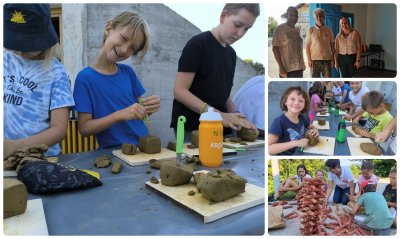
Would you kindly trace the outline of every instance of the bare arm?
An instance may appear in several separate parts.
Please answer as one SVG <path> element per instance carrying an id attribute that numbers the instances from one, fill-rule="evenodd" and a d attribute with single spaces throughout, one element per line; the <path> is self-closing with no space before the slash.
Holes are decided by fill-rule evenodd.
<path id="1" fill-rule="evenodd" d="M 288 77 L 287 76 L 287 73 L 284 67 L 280 51 L 280 47 L 278 46 L 273 46 L 272 50 L 276 61 L 279 67 L 279 75 L 284 78 Z"/>
<path id="2" fill-rule="evenodd" d="M 304 138 L 299 140 L 297 140 L 281 143 L 277 143 L 279 138 L 277 135 L 272 134 L 268 134 L 268 153 L 272 155 L 280 153 L 293 148 L 296 147 L 306 147 L 308 144 L 308 139 Z"/>
<path id="3" fill-rule="evenodd" d="M 345 89 L 342 95 L 342 98 L 339 104 L 341 106 L 345 100 L 347 96 L 348 90 Z"/>
<path id="4" fill-rule="evenodd" d="M 92 114 L 79 112 L 78 117 L 78 124 L 79 132 L 84 136 L 89 136 L 103 131 L 111 126 L 116 123 L 121 121 L 128 120 L 136 119 L 143 120 L 146 115 L 146 111 L 144 107 L 137 103 L 120 110 L 114 112 L 104 117 L 96 119 L 92 119 Z"/>
<path id="5" fill-rule="evenodd" d="M 333 190 L 333 183 L 334 185 L 333 181 L 328 181 L 328 188 L 326 193 L 326 197 L 325 201 L 326 199 L 326 205 L 328 201 Z"/>
<path id="6" fill-rule="evenodd" d="M 392 119 L 387 126 L 383 131 L 376 134 L 375 139 L 376 142 L 382 142 L 386 141 L 389 136 L 391 132 L 395 130 L 397 122 L 397 117 L 393 117 Z"/>
<path id="7" fill-rule="evenodd" d="M 339 69 L 339 64 L 338 60 L 339 50 L 339 33 L 336 37 L 335 42 L 336 51 L 335 52 L 335 67 L 338 71 Z"/>
<path id="8" fill-rule="evenodd" d="M 351 212 L 351 214 L 353 217 L 358 213 L 356 212 L 360 209 L 358 208 L 361 206 L 356 203 L 353 208 Z"/>
<path id="9" fill-rule="evenodd" d="M 361 65 L 360 61 L 361 55 L 361 38 L 359 32 L 355 30 L 356 45 L 357 49 L 357 54 L 355 66 L 358 70 L 359 69 Z"/>
<path id="10" fill-rule="evenodd" d="M 354 188 L 355 190 L 354 185 L 354 181 L 352 181 L 349 183 L 350 191 L 350 195 L 353 196 L 354 194 L 354 190 L 355 192 Z"/>
<path id="11" fill-rule="evenodd" d="M 331 58 L 331 64 L 333 68 L 335 65 L 335 54 L 336 56 L 335 49 L 335 41 L 333 39 L 334 39 L 333 36 L 333 32 L 332 34 L 332 40 L 330 44 L 331 50 L 331 55 L 332 53 Z"/>
<path id="12" fill-rule="evenodd" d="M 68 115 L 69 111 L 67 107 L 62 107 L 64 108 L 60 108 L 52 110 L 50 114 L 50 127 L 47 129 L 35 135 L 25 138 L 18 140 L 4 140 L 4 147 L 3 156 L 4 158 L 12 154 L 17 150 L 24 147 L 35 146 L 33 145 L 44 144 L 50 146 L 60 142 L 61 140 L 65 138 L 66 133 L 68 124 Z"/>
<path id="13" fill-rule="evenodd" d="M 312 64 L 311 53 L 310 46 L 310 42 L 306 42 L 306 52 L 308 63 L 309 68 L 312 68 Z"/>

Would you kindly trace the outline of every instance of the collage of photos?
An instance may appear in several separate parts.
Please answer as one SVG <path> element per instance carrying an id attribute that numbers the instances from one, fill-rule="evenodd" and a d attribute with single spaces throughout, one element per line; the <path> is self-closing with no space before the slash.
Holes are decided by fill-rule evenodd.
<path id="1" fill-rule="evenodd" d="M 397 233 L 397 91 L 397 6 L 393 3 L 290 3 L 272 4 L 268 17 L 268 58 L 267 113 L 268 145 L 266 149 L 268 164 L 267 192 L 268 236 L 389 236 L 394 237 Z"/>

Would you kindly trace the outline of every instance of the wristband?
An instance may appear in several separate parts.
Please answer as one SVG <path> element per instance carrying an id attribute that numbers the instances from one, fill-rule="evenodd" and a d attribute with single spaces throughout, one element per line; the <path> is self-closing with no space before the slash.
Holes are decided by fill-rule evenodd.
<path id="1" fill-rule="evenodd" d="M 201 114 L 207 111 L 208 109 L 208 104 L 206 103 L 204 103 L 200 109 L 199 111 L 200 113 Z"/>

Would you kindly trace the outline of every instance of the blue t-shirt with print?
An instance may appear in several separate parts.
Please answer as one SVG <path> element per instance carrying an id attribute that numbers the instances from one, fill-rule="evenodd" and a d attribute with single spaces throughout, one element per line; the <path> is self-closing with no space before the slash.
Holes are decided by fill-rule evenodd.
<path id="1" fill-rule="evenodd" d="M 116 73 L 111 75 L 105 75 L 98 72 L 92 68 L 88 67 L 79 72 L 75 82 L 74 91 L 74 96 L 76 104 L 75 110 L 79 112 L 88 113 L 92 115 L 92 119 L 99 119 L 139 102 L 138 98 L 146 92 L 132 67 L 124 64 L 117 64 L 118 69 Z M 96 134 L 96 138 L 101 148 L 108 148 L 121 145 L 123 143 L 138 144 L 139 137 L 148 136 L 148 131 L 146 126 L 143 121 L 134 119 L 134 120 L 121 121 L 114 124 L 103 131 Z"/>
<path id="2" fill-rule="evenodd" d="M 269 134 L 277 135 L 279 138 L 277 143 L 282 143 L 301 139 L 305 137 L 305 133 L 310 124 L 309 120 L 305 118 L 301 113 L 299 116 L 299 123 L 294 123 L 287 118 L 285 114 L 282 115 L 274 119 L 271 126 L 269 130 Z M 280 153 L 282 155 L 293 155 L 297 148 L 296 147 Z"/>
<path id="3" fill-rule="evenodd" d="M 26 59 L 19 56 L 12 51 L 7 50 L 3 50 L 3 110 L 4 130 L 3 135 L 4 139 L 15 140 L 26 138 L 40 133 L 50 128 L 51 120 L 51 111 L 56 109 L 74 106 L 74 102 L 70 82 L 67 74 L 63 65 L 55 58 L 51 61 L 49 66 L 46 65 L 45 60 L 36 60 Z M 58 155 L 61 151 L 60 144 L 50 145 L 45 155 L 48 156 Z"/>

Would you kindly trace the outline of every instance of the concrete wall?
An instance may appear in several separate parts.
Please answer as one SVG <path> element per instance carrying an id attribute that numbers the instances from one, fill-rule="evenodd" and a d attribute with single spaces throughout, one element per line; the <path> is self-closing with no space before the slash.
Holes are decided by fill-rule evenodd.
<path id="1" fill-rule="evenodd" d="M 133 66 L 146 90 L 145 96 L 155 94 L 160 96 L 161 100 L 161 110 L 150 117 L 152 134 L 160 137 L 163 145 L 167 144 L 169 140 L 174 140 L 174 135 L 173 130 L 169 128 L 172 107 L 173 93 L 173 86 L 177 70 L 178 62 L 182 50 L 188 40 L 193 36 L 202 32 L 198 28 L 166 6 L 162 4 L 62 4 L 63 18 L 63 30 L 64 54 L 65 64 L 72 82 L 80 70 L 93 62 L 101 46 L 105 22 L 112 19 L 116 15 L 124 11 L 133 11 L 143 15 L 149 25 L 151 44 L 150 49 L 143 62 L 138 65 L 128 60 L 124 62 Z M 232 98 L 243 83 L 257 74 L 255 70 L 250 66 L 246 64 L 238 58 L 235 75 L 234 84 L 231 94 Z"/>

